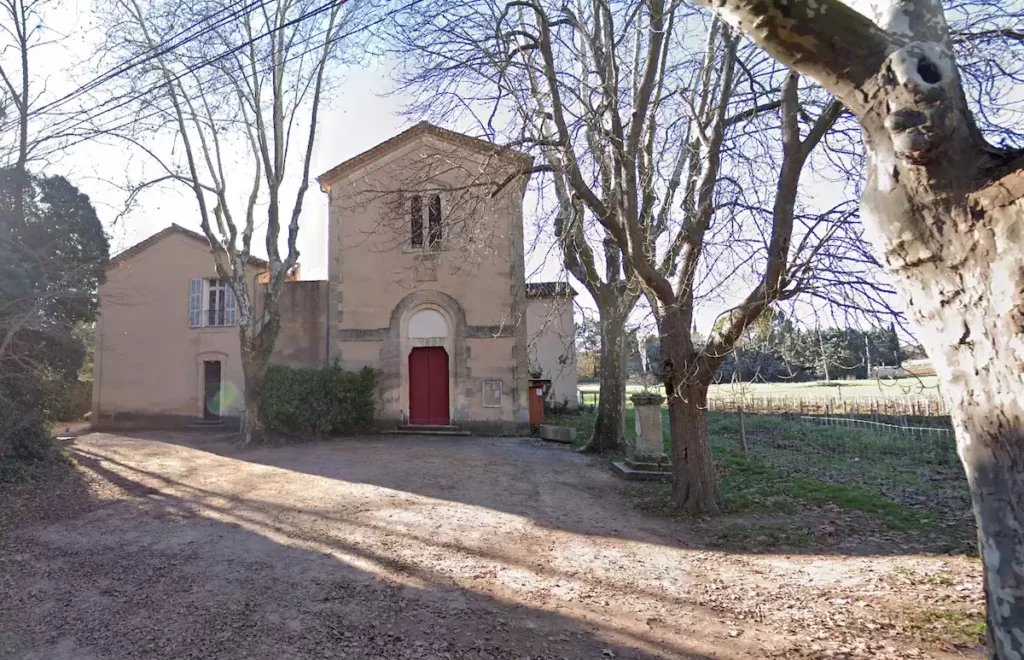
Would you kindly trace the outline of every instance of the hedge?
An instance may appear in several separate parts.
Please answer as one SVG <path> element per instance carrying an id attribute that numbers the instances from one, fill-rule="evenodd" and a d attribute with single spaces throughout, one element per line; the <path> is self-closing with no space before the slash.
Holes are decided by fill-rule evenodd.
<path id="1" fill-rule="evenodd" d="M 47 382 L 47 407 L 50 419 L 54 421 L 74 421 L 83 419 L 84 415 L 91 410 L 93 384 L 93 380 L 79 380 L 71 382 L 53 381 Z"/>
<path id="2" fill-rule="evenodd" d="M 366 367 L 357 372 L 346 371 L 338 365 L 320 369 L 311 369 L 270 366 L 260 391 L 260 412 L 267 429 L 285 436 L 296 436 L 308 434 L 332 436 L 367 431 L 373 429 L 377 381 L 377 373 L 373 368 Z"/>

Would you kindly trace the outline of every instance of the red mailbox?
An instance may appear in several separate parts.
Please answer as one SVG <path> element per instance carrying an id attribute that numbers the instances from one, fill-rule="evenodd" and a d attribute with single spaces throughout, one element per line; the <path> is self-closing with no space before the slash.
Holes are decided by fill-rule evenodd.
<path id="1" fill-rule="evenodd" d="M 544 423 L 544 397 L 546 389 L 550 384 L 550 380 L 529 380 L 529 394 L 528 398 L 529 404 L 529 412 L 530 424 L 534 426 L 539 425 Z"/>

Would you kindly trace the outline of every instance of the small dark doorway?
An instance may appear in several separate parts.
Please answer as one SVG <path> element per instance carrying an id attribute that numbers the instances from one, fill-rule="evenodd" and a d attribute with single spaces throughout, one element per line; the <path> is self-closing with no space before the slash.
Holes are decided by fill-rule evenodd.
<path id="1" fill-rule="evenodd" d="M 221 361 L 204 361 L 204 399 L 203 418 L 206 420 L 220 420 Z"/>
<path id="2" fill-rule="evenodd" d="M 412 349 L 409 358 L 409 416 L 411 424 L 430 425 L 449 425 L 449 380 L 448 355 L 443 347 L 422 347 Z"/>

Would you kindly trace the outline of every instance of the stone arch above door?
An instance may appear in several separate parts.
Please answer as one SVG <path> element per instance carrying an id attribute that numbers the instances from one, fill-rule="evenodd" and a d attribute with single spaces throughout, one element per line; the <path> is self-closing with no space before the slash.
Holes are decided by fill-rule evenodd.
<path id="1" fill-rule="evenodd" d="M 408 364 L 409 355 L 414 347 L 443 346 L 449 355 L 449 372 L 450 388 L 449 392 L 450 418 L 455 421 L 468 419 L 468 403 L 461 394 L 461 386 L 470 376 L 466 351 L 465 339 L 467 335 L 466 315 L 460 303 L 453 297 L 442 292 L 430 290 L 420 290 L 407 295 L 397 304 L 392 312 L 388 332 L 387 359 L 384 364 L 383 382 L 391 392 L 391 400 L 400 402 L 401 414 L 406 415 L 409 409 L 408 390 L 409 383 Z M 443 324 L 443 333 L 438 332 Z"/>
<path id="2" fill-rule="evenodd" d="M 195 385 L 195 417 L 201 419 L 203 416 L 203 409 L 205 401 L 205 391 L 204 362 L 209 361 L 217 361 L 221 363 L 221 374 L 222 388 L 224 385 L 229 356 L 224 352 L 213 350 L 207 350 L 196 354 Z"/>
<path id="3" fill-rule="evenodd" d="M 450 334 L 448 321 L 445 315 L 433 306 L 421 306 L 410 314 L 406 331 L 410 339 L 440 339 L 447 338 Z"/>
<path id="4" fill-rule="evenodd" d="M 397 304 L 391 314 L 389 330 L 391 340 L 401 339 L 403 319 L 406 319 L 410 311 L 416 311 L 420 308 L 434 307 L 446 312 L 453 324 L 449 327 L 450 334 L 459 340 L 465 337 L 467 324 L 465 312 L 460 303 L 453 297 L 443 292 L 431 290 L 420 290 L 407 295 Z"/>

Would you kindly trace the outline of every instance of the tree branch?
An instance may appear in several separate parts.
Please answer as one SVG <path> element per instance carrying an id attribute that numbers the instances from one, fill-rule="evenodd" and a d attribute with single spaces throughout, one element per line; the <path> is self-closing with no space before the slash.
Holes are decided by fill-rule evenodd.
<path id="1" fill-rule="evenodd" d="M 861 90 L 881 68 L 886 58 L 892 50 L 906 44 L 906 37 L 887 32 L 840 0 L 818 0 L 814 2 L 786 2 L 782 0 L 699 0 L 741 31 L 780 62 L 798 70 L 814 79 L 859 115 L 869 102 Z"/>

